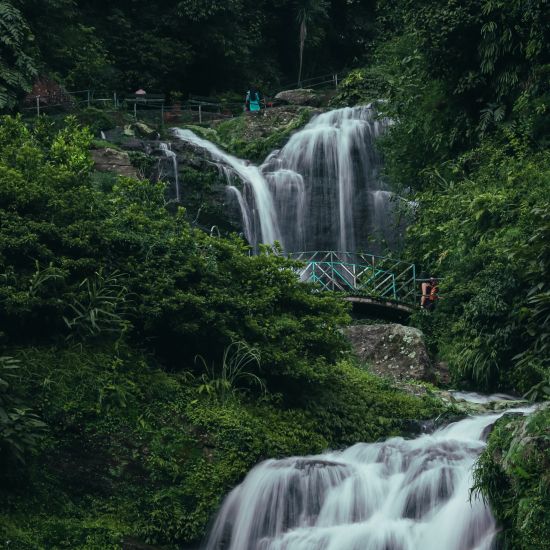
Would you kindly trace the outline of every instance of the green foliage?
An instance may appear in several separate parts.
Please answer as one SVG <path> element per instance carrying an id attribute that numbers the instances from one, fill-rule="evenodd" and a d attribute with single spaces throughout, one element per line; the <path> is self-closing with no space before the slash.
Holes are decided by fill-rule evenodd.
<path id="1" fill-rule="evenodd" d="M 351 445 L 359 441 L 374 441 L 392 435 L 398 435 L 407 430 L 408 422 L 437 416 L 441 411 L 441 403 L 435 398 L 427 397 L 422 399 L 406 394 L 392 386 L 389 382 L 379 378 L 346 362 L 341 362 L 333 368 L 327 378 L 303 397 L 307 408 L 319 422 L 319 428 L 332 447 Z"/>
<path id="2" fill-rule="evenodd" d="M 532 388 L 526 396 L 532 399 L 550 398 L 549 382 L 550 378 L 550 367 L 548 363 L 550 354 L 550 282 L 546 275 L 550 269 L 550 213 L 541 205 L 531 211 L 534 229 L 528 241 L 515 252 L 514 259 L 525 262 L 526 266 L 525 273 L 529 287 L 526 302 L 527 307 L 522 309 L 522 321 L 524 333 L 532 344 L 514 358 L 517 362 L 516 370 L 521 373 L 533 371 L 539 373 L 542 380 Z"/>
<path id="3" fill-rule="evenodd" d="M 481 496 L 489 501 L 496 518 L 503 530 L 499 533 L 500 545 L 504 550 L 523 550 L 546 547 L 550 521 L 548 510 L 550 503 L 550 428 L 550 409 L 546 407 L 525 419 L 505 417 L 498 421 L 490 436 L 487 448 L 478 460 L 474 474 L 475 484 L 473 490 L 475 497 Z"/>
<path id="4" fill-rule="evenodd" d="M 78 117 L 78 122 L 82 125 L 88 127 L 95 136 L 99 135 L 101 131 L 109 130 L 115 128 L 119 124 L 123 124 L 125 121 L 118 116 L 108 113 L 106 113 L 104 109 L 90 106 L 79 110 L 76 116 Z"/>
<path id="5" fill-rule="evenodd" d="M 15 548 L 49 548 L 67 546 L 72 548 L 115 547 L 127 538 L 173 548 L 200 540 L 210 519 L 225 494 L 258 462 L 264 459 L 314 453 L 355 442 L 399 433 L 405 420 L 438 414 L 442 408 L 434 400 L 405 396 L 377 378 L 346 363 L 336 365 L 325 381 L 303 394 L 301 402 L 293 407 L 282 406 L 283 395 L 263 394 L 255 400 L 240 392 L 226 392 L 225 399 L 202 398 L 199 393 L 202 381 L 184 374 L 166 372 L 155 365 L 155 360 L 120 343 L 97 344 L 33 348 L 27 347 L 17 352 L 22 371 L 16 382 L 17 391 L 31 399 L 41 417 L 50 427 L 49 437 L 41 441 L 40 451 L 27 467 L 27 478 L 20 480 L 16 491 L 0 484 L 0 544 L 10 539 Z M 247 356 L 227 350 L 226 361 L 238 366 Z M 250 384 L 245 377 L 240 383 Z"/>
<path id="6" fill-rule="evenodd" d="M 76 90 L 83 89 L 102 89 L 108 84 L 112 85 L 114 69 L 107 49 L 102 38 L 98 37 L 96 28 L 79 23 L 74 26 L 71 33 L 64 33 L 65 40 L 59 43 L 56 55 L 68 65 L 66 74 L 60 75 L 68 89 Z"/>
<path id="7" fill-rule="evenodd" d="M 0 379 L 0 445 L 28 459 L 20 476 L 0 480 L 0 543 L 17 548 L 117 548 L 131 540 L 175 548 L 199 541 L 223 496 L 261 459 L 320 452 L 324 449 L 403 432 L 409 420 L 438 414 L 442 406 L 432 399 L 407 396 L 345 361 L 349 348 L 339 328 L 349 321 L 347 307 L 337 298 L 296 280 L 295 264 L 267 246 L 255 257 L 238 237 L 217 238 L 189 226 L 184 209 L 167 210 L 164 185 L 124 178 L 101 184 L 93 175 L 88 153 L 92 136 L 71 118 L 61 130 L 44 118 L 30 129 L 18 118 L 3 118 L 0 127 L 0 263 L 3 283 L 0 287 L 2 345 L 14 359 L 3 358 Z M 18 377 L 6 376 L 17 369 Z"/>
<path id="8" fill-rule="evenodd" d="M 199 378 L 201 383 L 198 388 L 199 393 L 217 397 L 223 406 L 229 398 L 245 385 L 256 385 L 265 390 L 265 386 L 259 377 L 246 369 L 250 367 L 256 367 L 259 371 L 260 363 L 260 351 L 250 347 L 244 342 L 234 342 L 224 349 L 221 365 L 218 369 L 214 363 L 210 367 L 202 356 L 197 356 L 195 360 L 203 364 L 204 371 Z"/>
<path id="9" fill-rule="evenodd" d="M 3 139 L 0 154 L 0 208 L 4 222 L 0 234 L 0 256 L 5 281 L 0 290 L 0 297 L 5 313 L 0 321 L 1 330 L 14 341 L 29 333 L 50 341 L 66 336 L 68 327 L 80 337 L 120 331 L 123 326 L 132 325 L 131 337 L 159 353 L 175 369 L 184 362 L 191 364 L 195 355 L 202 354 L 207 362 L 217 359 L 234 340 L 262 347 L 263 375 L 270 386 L 279 387 L 283 375 L 297 381 L 320 379 L 347 348 L 337 326 L 347 321 L 345 308 L 336 297 L 320 296 L 296 280 L 292 263 L 270 251 L 251 258 L 245 245 L 235 237 L 219 240 L 189 226 L 181 209 L 174 217 L 165 208 L 163 185 L 123 178 L 105 192 L 93 185 L 87 149 L 90 142 L 89 132 L 76 128 L 72 120 L 67 128 L 53 132 L 47 125 L 30 130 L 19 119 L 4 119 L 0 131 Z M 37 265 L 56 274 L 37 287 L 35 283 Z"/>
<path id="10" fill-rule="evenodd" d="M 73 302 L 67 303 L 71 314 L 70 318 L 64 317 L 64 320 L 72 335 L 76 335 L 80 338 L 85 338 L 89 336 L 99 336 L 106 333 L 113 333 L 118 334 L 123 333 L 128 327 L 128 322 L 123 318 L 129 307 L 128 288 L 123 284 L 125 277 L 121 273 L 115 272 L 106 276 L 101 269 L 91 277 L 87 278 L 78 286 L 84 290 L 82 299 L 75 298 Z"/>
<path id="11" fill-rule="evenodd" d="M 15 106 L 17 100 L 22 93 L 31 90 L 32 80 L 37 74 L 36 63 L 30 51 L 33 38 L 26 20 L 18 8 L 10 0 L 1 0 L 0 5 L 0 111 L 11 109 Z"/>
<path id="12" fill-rule="evenodd" d="M 306 125 L 314 114 L 310 108 L 287 108 L 284 112 L 269 111 L 264 118 L 243 116 L 230 119 L 221 123 L 214 129 L 203 129 L 190 127 L 204 138 L 217 143 L 232 154 L 240 158 L 248 159 L 254 162 L 262 162 L 270 152 L 284 145 L 292 133 Z"/>
<path id="13" fill-rule="evenodd" d="M 349 72 L 339 85 L 337 95 L 332 99 L 331 104 L 336 107 L 363 104 L 373 101 L 380 98 L 379 92 L 373 88 L 370 71 L 366 68 L 359 68 Z"/>
<path id="14" fill-rule="evenodd" d="M 541 220 L 540 211 L 547 211 L 549 204 L 550 175 L 546 152 L 527 157 L 513 150 L 513 142 L 503 141 L 495 144 L 487 143 L 448 167 L 445 179 L 438 173 L 433 174 L 433 183 L 428 190 L 417 195 L 421 205 L 415 225 L 409 231 L 412 252 L 432 271 L 443 276 L 441 292 L 444 296 L 437 309 L 435 316 L 444 353 L 457 377 L 473 381 L 477 387 L 488 389 L 512 387 L 523 393 L 543 378 L 548 368 L 548 356 L 545 344 L 549 337 L 547 304 L 545 300 L 548 246 L 548 240 L 542 241 L 546 220 Z M 529 246 L 530 242 L 538 242 L 539 246 Z"/>
<path id="15" fill-rule="evenodd" d="M 10 458 L 23 463 L 26 456 L 36 452 L 41 438 L 43 437 L 46 426 L 32 410 L 20 397 L 14 389 L 14 385 L 20 369 L 20 361 L 15 358 L 7 356 L 0 356 L 0 464 L 3 470 L 10 467 Z M 8 472 L 3 471 L 1 478 Z"/>
<path id="16" fill-rule="evenodd" d="M 100 0 L 96 2 L 74 2 L 70 0 L 27 0 L 19 4 L 35 36 L 38 53 L 36 61 L 44 67 L 44 72 L 53 73 L 72 89 L 101 88 L 129 92 L 140 87 L 152 91 L 207 95 L 237 89 L 242 102 L 246 90 L 252 84 L 265 89 L 295 81 L 299 66 L 298 43 L 302 21 L 307 24 L 308 37 L 304 44 L 304 77 L 336 71 L 364 54 L 369 38 L 372 34 L 374 2 L 279 0 L 275 3 L 265 0 L 121 0 L 115 4 Z"/>
<path id="17" fill-rule="evenodd" d="M 379 3 L 379 33 L 371 65 L 350 73 L 335 100 L 337 104 L 381 98 L 380 111 L 395 121 L 380 143 L 385 157 L 385 175 L 395 189 L 409 194 L 416 205 L 416 217 L 407 234 L 408 252 L 420 267 L 444 278 L 440 289 L 443 297 L 433 315 L 414 316 L 413 321 L 427 331 L 431 350 L 449 361 L 455 380 L 482 389 L 506 388 L 542 397 L 550 366 L 548 360 L 548 219 L 550 176 L 546 168 L 549 158 L 544 149 L 548 139 L 548 72 L 550 52 L 543 37 L 548 33 L 549 5 L 537 2 L 462 2 L 429 0 L 398 2 L 386 0 Z"/>

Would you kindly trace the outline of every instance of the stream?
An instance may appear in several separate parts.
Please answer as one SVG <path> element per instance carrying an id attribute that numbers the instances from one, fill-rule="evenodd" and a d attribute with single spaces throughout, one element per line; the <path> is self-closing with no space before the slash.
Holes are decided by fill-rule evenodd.
<path id="1" fill-rule="evenodd" d="M 496 533 L 496 525 L 490 510 L 481 498 L 470 497 L 473 464 L 484 448 L 488 431 L 495 421 L 507 412 L 530 413 L 534 408 L 526 406 L 496 413 L 472 416 L 411 440 L 395 437 L 379 443 L 359 443 L 345 450 L 318 455 L 264 461 L 252 469 L 241 484 L 228 495 L 214 523 L 205 550 L 490 550 Z M 508 396 L 499 395 L 489 396 L 456 392 L 454 397 L 475 403 L 507 400 Z"/>

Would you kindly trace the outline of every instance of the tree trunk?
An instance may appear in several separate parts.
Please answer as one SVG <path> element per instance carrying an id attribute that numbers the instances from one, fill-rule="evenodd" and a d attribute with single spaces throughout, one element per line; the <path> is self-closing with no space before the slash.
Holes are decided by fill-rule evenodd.
<path id="1" fill-rule="evenodd" d="M 300 39 L 299 62 L 298 85 L 301 88 L 302 71 L 303 63 L 303 54 L 305 42 L 307 34 L 306 18 L 306 14 L 304 13 L 300 26 Z"/>

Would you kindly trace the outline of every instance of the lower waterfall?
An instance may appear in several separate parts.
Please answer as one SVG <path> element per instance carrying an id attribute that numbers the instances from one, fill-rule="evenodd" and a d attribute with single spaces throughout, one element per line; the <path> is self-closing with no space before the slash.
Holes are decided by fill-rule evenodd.
<path id="1" fill-rule="evenodd" d="M 253 468 L 242 483 L 228 495 L 215 522 L 206 546 L 206 550 L 490 550 L 496 533 L 496 525 L 489 508 L 481 499 L 469 494 L 472 483 L 472 466 L 485 446 L 484 440 L 488 429 L 503 413 L 471 417 L 415 439 L 392 438 L 382 443 L 359 443 L 343 451 L 315 456 L 268 460 Z M 526 413 L 533 409 L 526 407 L 511 410 Z"/>

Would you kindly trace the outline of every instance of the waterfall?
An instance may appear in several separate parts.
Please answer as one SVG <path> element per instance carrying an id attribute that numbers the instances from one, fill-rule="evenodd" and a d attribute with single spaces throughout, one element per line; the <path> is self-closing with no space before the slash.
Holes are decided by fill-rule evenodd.
<path id="1" fill-rule="evenodd" d="M 243 196 L 251 226 L 257 226 L 262 230 L 255 232 L 254 244 L 280 241 L 286 251 L 331 249 L 349 251 L 373 249 L 371 241 L 380 233 L 388 243 L 394 241 L 392 202 L 379 177 L 381 162 L 374 143 L 389 124 L 388 119 L 379 119 L 375 110 L 370 105 L 352 108 L 344 108 L 317 115 L 301 130 L 295 133 L 284 147 L 271 153 L 261 166 L 257 167 L 226 153 L 213 144 L 198 137 L 189 130 L 173 129 L 177 137 L 207 151 L 214 162 L 223 167 L 228 178 L 228 185 L 233 185 L 231 178 L 235 175 L 244 185 Z M 243 220 L 245 216 L 243 206 L 240 202 Z"/>
<path id="2" fill-rule="evenodd" d="M 179 172 L 178 167 L 178 161 L 176 153 L 171 150 L 170 144 L 163 142 L 159 143 L 159 149 L 162 151 L 164 156 L 170 161 L 174 180 L 175 192 L 177 202 L 180 202 Z"/>
<path id="3" fill-rule="evenodd" d="M 250 219 L 250 214 L 248 206 L 245 201 L 242 195 L 241 191 L 232 185 L 227 185 L 227 190 L 229 195 L 233 195 L 236 199 L 241 213 L 242 218 L 244 235 L 249 243 L 253 243 L 255 239 Z"/>
<path id="4" fill-rule="evenodd" d="M 282 241 L 277 217 L 272 196 L 265 179 L 258 168 L 253 165 L 226 153 L 212 143 L 197 136 L 191 131 L 174 128 L 173 133 L 180 139 L 203 149 L 207 151 L 215 162 L 222 164 L 227 168 L 225 172 L 229 178 L 232 173 L 252 189 L 254 204 L 261 230 L 261 242 L 272 243 L 276 241 Z M 245 216 L 243 212 L 243 220 Z"/>
<path id="5" fill-rule="evenodd" d="M 337 109 L 317 116 L 302 130 L 294 134 L 283 148 L 269 156 L 262 166 L 262 172 L 267 175 L 277 175 L 278 186 L 291 183 L 298 173 L 304 182 L 304 213 L 301 225 L 286 217 L 281 221 L 286 230 L 282 236 L 289 249 L 297 250 L 302 249 L 318 250 L 333 249 L 348 251 L 368 248 L 368 236 L 373 236 L 375 207 L 369 193 L 383 187 L 379 179 L 380 159 L 373 144 L 389 123 L 384 119 L 378 120 L 374 109 L 370 105 L 361 107 Z"/>
<path id="6" fill-rule="evenodd" d="M 332 452 L 317 456 L 268 460 L 253 468 L 242 483 L 232 491 L 226 499 L 216 520 L 206 546 L 209 550 L 490 550 L 496 531 L 495 522 L 489 509 L 482 499 L 469 496 L 473 463 L 483 449 L 486 431 L 503 413 L 471 417 L 412 440 L 395 437 L 381 443 L 360 443 L 340 452 Z M 533 409 L 525 406 L 511 411 L 526 413 Z"/>

